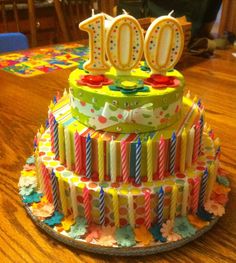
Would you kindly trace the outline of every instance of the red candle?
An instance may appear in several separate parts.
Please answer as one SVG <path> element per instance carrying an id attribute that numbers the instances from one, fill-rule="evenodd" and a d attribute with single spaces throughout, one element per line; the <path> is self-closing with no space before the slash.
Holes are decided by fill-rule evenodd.
<path id="1" fill-rule="evenodd" d="M 80 174 L 82 170 L 82 144 L 81 137 L 77 131 L 76 130 L 74 142 L 75 144 L 75 172 L 78 174 Z"/>
<path id="2" fill-rule="evenodd" d="M 151 225 L 151 194 L 149 190 L 146 190 L 145 193 L 145 197 L 144 195 L 145 201 L 145 225 L 147 229 L 149 229 Z"/>
<path id="3" fill-rule="evenodd" d="M 200 135 L 200 126 L 199 121 L 195 127 L 195 133 L 194 142 L 193 157 L 193 162 L 194 164 L 197 160 L 199 152 Z"/>
<path id="4" fill-rule="evenodd" d="M 87 187 L 85 186 L 83 190 L 83 197 L 84 211 L 85 217 L 87 221 L 88 224 L 91 223 L 91 207 L 89 195 L 89 191 Z"/>
<path id="5" fill-rule="evenodd" d="M 164 179 L 166 163 L 166 143 L 163 137 L 163 136 L 162 134 L 159 142 L 159 179 L 162 180 Z"/>
<path id="6" fill-rule="evenodd" d="M 200 179 L 201 178 L 198 177 L 194 178 L 193 183 L 192 198 L 192 203 L 191 205 L 193 214 L 197 214 L 196 213 L 198 209 L 199 198 L 200 184 Z"/>
<path id="7" fill-rule="evenodd" d="M 129 178 L 128 161 L 128 155 L 127 142 L 124 140 L 122 140 L 121 143 L 121 166 L 122 174 L 122 178 L 125 183 L 128 183 L 129 182 Z"/>
<path id="8" fill-rule="evenodd" d="M 41 167 L 43 177 L 44 187 L 45 194 L 47 198 L 47 200 L 51 203 L 53 203 L 52 191 L 51 186 L 49 174 L 45 166 L 43 164 Z"/>

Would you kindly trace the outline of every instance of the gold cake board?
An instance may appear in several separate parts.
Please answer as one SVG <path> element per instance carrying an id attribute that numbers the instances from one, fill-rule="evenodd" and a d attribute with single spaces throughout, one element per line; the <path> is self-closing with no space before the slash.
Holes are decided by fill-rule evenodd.
<path id="1" fill-rule="evenodd" d="M 35 216 L 32 213 L 28 205 L 24 204 L 26 211 L 33 221 L 38 227 L 44 231 L 49 235 L 55 239 L 67 245 L 84 251 L 89 252 L 106 255 L 123 256 L 138 256 L 155 254 L 169 251 L 180 247 L 196 239 L 211 229 L 218 221 L 219 217 L 215 218 L 209 222 L 209 225 L 197 231 L 196 234 L 190 237 L 179 240 L 174 242 L 170 242 L 162 243 L 158 242 L 154 245 L 144 246 L 146 247 L 140 246 L 141 247 L 136 246 L 132 247 L 110 247 L 93 244 L 85 241 L 76 240 L 66 236 L 58 232 L 44 223 Z"/>

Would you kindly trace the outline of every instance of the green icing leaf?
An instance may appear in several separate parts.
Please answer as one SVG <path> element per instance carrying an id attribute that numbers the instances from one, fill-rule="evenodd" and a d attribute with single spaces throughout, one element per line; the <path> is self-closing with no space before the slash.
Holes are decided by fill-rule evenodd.
<path id="1" fill-rule="evenodd" d="M 146 114 L 142 114 L 144 118 L 150 118 L 151 116 L 152 115 Z"/>
<path id="2" fill-rule="evenodd" d="M 98 111 L 101 107 L 99 105 L 95 105 L 94 103 L 93 108 Z"/>
<path id="3" fill-rule="evenodd" d="M 170 114 L 168 113 L 164 115 L 166 116 L 164 117 L 169 118 L 170 116 Z"/>
<path id="4" fill-rule="evenodd" d="M 109 121 L 110 120 L 117 122 L 118 122 L 118 118 L 114 116 L 109 117 Z"/>
<path id="5" fill-rule="evenodd" d="M 167 110 L 168 109 L 168 105 L 163 105 L 162 108 L 163 110 Z"/>
<path id="6" fill-rule="evenodd" d="M 118 108 L 110 104 L 109 107 L 110 110 L 112 111 L 116 111 L 117 109 Z"/>

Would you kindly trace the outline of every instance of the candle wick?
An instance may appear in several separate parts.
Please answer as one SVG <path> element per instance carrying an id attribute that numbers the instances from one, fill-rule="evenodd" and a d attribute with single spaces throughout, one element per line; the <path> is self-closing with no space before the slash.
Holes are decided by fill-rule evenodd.
<path id="1" fill-rule="evenodd" d="M 92 16 L 96 15 L 95 14 L 95 12 L 93 8 L 92 10 Z"/>
<path id="2" fill-rule="evenodd" d="M 127 15 L 128 14 L 125 9 L 122 9 L 123 13 Z"/>
<path id="3" fill-rule="evenodd" d="M 174 10 L 172 10 L 168 15 L 168 16 L 172 16 L 172 15 L 174 12 Z"/>

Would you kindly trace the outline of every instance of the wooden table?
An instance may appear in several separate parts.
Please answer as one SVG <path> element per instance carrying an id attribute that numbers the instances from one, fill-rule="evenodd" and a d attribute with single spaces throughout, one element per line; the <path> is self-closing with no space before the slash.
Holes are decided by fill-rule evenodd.
<path id="1" fill-rule="evenodd" d="M 236 211 L 235 207 L 236 201 L 236 79 L 236 60 L 229 51 L 217 51 L 215 57 L 210 59 L 188 56 L 179 67 L 186 79 L 186 90 L 190 89 L 192 94 L 201 97 L 206 109 L 206 118 L 214 130 L 215 134 L 221 138 L 222 145 L 221 166 L 230 173 L 232 189 L 225 215 L 210 232 L 197 240 L 175 251 L 157 255 L 129 259 L 124 257 L 116 258 L 91 254 L 69 248 L 52 239 L 38 229 L 27 215 L 23 207 L 18 194 L 18 182 L 20 171 L 25 162 L 26 158 L 32 154 L 34 136 L 41 124 L 45 122 L 49 103 L 57 91 L 61 92 L 68 87 L 67 80 L 72 69 L 61 70 L 30 78 L 21 78 L 0 70 L 0 174 L 0 189 L 1 193 L 0 214 L 0 262 L 107 262 L 111 261 L 118 262 L 165 262 L 236 262 Z"/>

